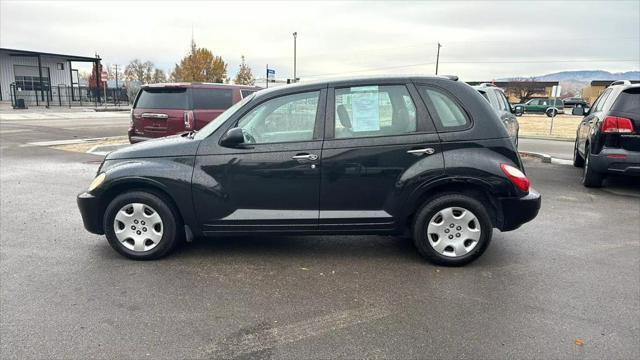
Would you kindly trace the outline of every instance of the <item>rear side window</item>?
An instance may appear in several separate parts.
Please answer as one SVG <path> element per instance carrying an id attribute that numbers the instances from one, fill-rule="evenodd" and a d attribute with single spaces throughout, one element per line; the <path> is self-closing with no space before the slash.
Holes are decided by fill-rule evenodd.
<path id="1" fill-rule="evenodd" d="M 193 105 L 194 109 L 207 109 L 226 110 L 233 104 L 232 97 L 232 89 L 218 89 L 196 88 L 192 88 L 193 96 Z"/>
<path id="2" fill-rule="evenodd" d="M 427 87 L 421 87 L 422 94 L 427 97 L 433 105 L 434 110 L 437 114 L 437 120 L 440 124 L 440 126 L 446 130 L 452 130 L 465 128 L 470 125 L 470 121 L 466 116 L 463 109 L 458 105 L 456 101 L 447 94 L 439 90 Z"/>
<path id="3" fill-rule="evenodd" d="M 609 88 L 605 90 L 605 91 L 598 99 L 594 105 L 594 112 L 602 110 L 603 107 L 612 90 L 613 89 Z"/>
<path id="4" fill-rule="evenodd" d="M 241 93 L 242 98 L 244 98 L 257 91 L 255 90 L 249 90 L 243 89 L 242 88 Z"/>
<path id="5" fill-rule="evenodd" d="M 614 104 L 612 110 L 620 112 L 628 113 L 632 113 L 640 115 L 640 86 L 635 88 L 631 88 L 621 92 Z"/>
<path id="6" fill-rule="evenodd" d="M 335 139 L 377 136 L 392 136 L 416 132 L 416 108 L 407 89 L 404 85 L 379 86 L 374 85 L 335 89 Z"/>
<path id="7" fill-rule="evenodd" d="M 491 91 L 487 91 L 488 99 L 492 107 L 496 110 L 501 110 L 502 107 L 497 96 L 496 91 L 490 90 Z"/>
<path id="8" fill-rule="evenodd" d="M 186 88 L 148 88 L 142 90 L 135 106 L 136 108 L 151 109 L 189 109 L 189 101 Z"/>

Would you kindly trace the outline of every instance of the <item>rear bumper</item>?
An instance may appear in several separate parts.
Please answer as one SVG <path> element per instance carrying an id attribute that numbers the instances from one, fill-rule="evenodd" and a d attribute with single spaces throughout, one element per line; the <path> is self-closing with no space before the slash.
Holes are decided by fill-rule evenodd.
<path id="1" fill-rule="evenodd" d="M 506 231 L 515 230 L 523 224 L 530 221 L 536 217 L 541 207 L 541 196 L 535 189 L 531 188 L 529 192 L 526 196 L 519 198 L 503 198 L 499 199 L 502 211 L 502 220 L 498 227 L 501 231 Z"/>
<path id="2" fill-rule="evenodd" d="M 90 232 L 96 234 L 104 235 L 103 222 L 103 211 L 100 199 L 87 192 L 83 192 L 77 196 L 77 204 L 80 211 L 85 229 Z"/>
<path id="3" fill-rule="evenodd" d="M 590 165 L 596 172 L 605 173 L 610 173 L 635 176 L 640 176 L 640 152 L 632 151 L 616 148 L 605 148 L 598 154 L 591 154 L 589 161 Z"/>

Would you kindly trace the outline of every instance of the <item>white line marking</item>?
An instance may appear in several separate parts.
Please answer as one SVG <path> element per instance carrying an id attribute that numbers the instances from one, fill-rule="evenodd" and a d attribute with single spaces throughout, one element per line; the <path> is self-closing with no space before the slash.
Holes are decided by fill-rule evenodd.
<path id="1" fill-rule="evenodd" d="M 19 132 L 29 132 L 33 130 L 29 129 L 11 129 L 9 130 L 0 130 L 0 134 L 21 133 Z"/>
<path id="2" fill-rule="evenodd" d="M 122 138 L 125 138 L 121 136 L 116 136 L 114 137 L 91 138 L 83 139 L 76 139 L 60 140 L 50 141 L 34 142 L 21 145 L 22 147 L 37 146 L 52 146 L 63 145 L 76 144 L 92 142 L 105 141 Z"/>
<path id="3" fill-rule="evenodd" d="M 251 331 L 242 330 L 221 341 L 204 351 L 203 357 L 212 358 L 234 358 L 245 354 L 249 354 L 297 341 L 310 337 L 318 336 L 331 331 L 382 318 L 391 314 L 387 307 L 369 307 L 361 308 L 337 312 L 274 328 L 259 329 Z"/>

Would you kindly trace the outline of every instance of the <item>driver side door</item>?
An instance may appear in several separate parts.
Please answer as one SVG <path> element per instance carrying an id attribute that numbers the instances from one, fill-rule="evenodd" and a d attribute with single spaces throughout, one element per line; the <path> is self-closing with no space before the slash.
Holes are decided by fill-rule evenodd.
<path id="1" fill-rule="evenodd" d="M 317 230 L 319 214 L 320 162 L 326 93 L 326 89 L 306 90 L 299 93 L 272 97 L 257 104 L 238 118 L 231 127 L 242 128 L 246 142 L 235 147 L 213 146 L 201 146 L 204 152 L 197 154 L 193 180 L 193 193 L 196 212 L 204 234 L 267 232 L 300 232 Z"/>

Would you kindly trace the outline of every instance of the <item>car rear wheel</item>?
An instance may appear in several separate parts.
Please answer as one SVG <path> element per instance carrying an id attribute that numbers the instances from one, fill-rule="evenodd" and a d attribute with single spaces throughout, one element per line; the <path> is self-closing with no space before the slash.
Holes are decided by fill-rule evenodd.
<path id="1" fill-rule="evenodd" d="M 576 167 L 580 168 L 584 166 L 584 158 L 579 154 L 578 147 L 578 142 L 577 139 L 574 145 L 573 162 L 573 166 Z"/>
<path id="2" fill-rule="evenodd" d="M 548 117 L 553 117 L 557 115 L 558 111 L 555 109 L 547 109 L 545 112 Z"/>
<path id="3" fill-rule="evenodd" d="M 179 242 L 181 222 L 174 208 L 166 201 L 155 194 L 139 191 L 122 194 L 113 199 L 105 211 L 104 223 L 105 235 L 111 247 L 124 256 L 136 260 L 147 260 L 160 258 L 173 250 Z"/>
<path id="4" fill-rule="evenodd" d="M 589 146 L 587 147 L 585 153 L 585 161 L 584 165 L 582 182 L 585 187 L 601 187 L 604 178 L 603 174 L 596 172 L 592 167 L 590 163 L 590 159 L 591 155 Z"/>
<path id="5" fill-rule="evenodd" d="M 464 265 L 478 258 L 486 249 L 490 242 L 492 235 L 492 224 L 487 209 L 477 200 L 469 196 L 461 194 L 448 194 L 437 197 L 425 204 L 415 217 L 413 227 L 413 239 L 418 252 L 429 261 L 435 264 L 449 266 L 459 266 Z"/>

